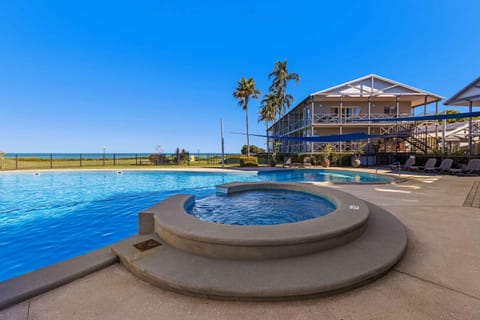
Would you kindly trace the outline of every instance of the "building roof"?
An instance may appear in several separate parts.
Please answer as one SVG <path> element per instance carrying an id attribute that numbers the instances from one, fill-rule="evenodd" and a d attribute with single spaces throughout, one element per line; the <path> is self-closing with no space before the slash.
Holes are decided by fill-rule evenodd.
<path id="1" fill-rule="evenodd" d="M 427 103 L 430 103 L 442 100 L 443 97 L 424 90 L 409 86 L 393 80 L 374 74 L 370 74 L 354 80 L 319 91 L 310 94 L 310 96 L 333 97 L 338 97 L 342 96 L 347 97 L 397 97 L 395 96 L 408 97 L 412 104 L 412 106 L 417 106 L 425 104 L 425 98 L 427 98 Z M 404 97 L 402 100 L 406 100 Z"/>
<path id="2" fill-rule="evenodd" d="M 446 141 L 459 142 L 467 142 L 468 140 L 469 121 L 464 121 L 462 122 L 446 123 L 445 134 Z M 442 135 L 443 127 L 440 123 L 435 125 L 430 125 L 426 127 L 427 132 L 429 136 L 433 137 Z M 478 131 L 474 128 L 478 128 L 480 125 L 480 120 L 473 120 L 473 126 L 474 130 L 472 132 L 472 136 L 478 137 Z"/>
<path id="3" fill-rule="evenodd" d="M 476 106 L 480 106 L 480 77 L 479 77 L 469 84 L 445 102 L 445 105 L 460 106 L 468 106 L 471 100 L 472 101 L 472 105 Z"/>

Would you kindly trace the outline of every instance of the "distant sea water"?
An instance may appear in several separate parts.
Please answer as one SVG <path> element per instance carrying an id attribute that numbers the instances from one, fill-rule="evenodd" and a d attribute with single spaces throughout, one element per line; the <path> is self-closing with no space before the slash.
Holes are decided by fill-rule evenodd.
<path id="1" fill-rule="evenodd" d="M 108 158 L 113 158 L 114 154 L 116 159 L 142 157 L 147 157 L 152 154 L 155 154 L 155 151 L 150 153 L 105 153 L 105 155 L 102 153 L 5 153 L 4 158 L 14 158 L 18 156 L 18 158 L 27 158 L 48 159 L 52 158 L 53 159 L 79 159 L 81 154 L 82 159 L 103 159 L 103 157 Z M 198 156 L 205 156 L 220 155 L 220 153 L 190 153 L 191 155 Z M 173 153 L 163 153 L 166 155 L 173 155 Z"/>

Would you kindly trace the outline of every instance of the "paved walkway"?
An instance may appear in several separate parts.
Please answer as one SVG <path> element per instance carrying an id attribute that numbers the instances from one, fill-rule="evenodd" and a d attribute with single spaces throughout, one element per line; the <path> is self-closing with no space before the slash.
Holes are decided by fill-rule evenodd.
<path id="1" fill-rule="evenodd" d="M 403 260 L 387 275 L 368 285 L 349 292 L 324 298 L 285 302 L 240 302 L 218 301 L 184 296 L 153 287 L 129 274 L 121 265 L 115 265 L 0 312 L 0 319 L 148 319 L 289 319 L 461 319 L 480 319 L 480 208 L 468 206 L 467 197 L 480 179 L 476 177 L 418 176 L 404 183 L 393 185 L 341 185 L 333 187 L 350 193 L 388 209 L 407 226 L 409 234 L 409 247 Z"/>

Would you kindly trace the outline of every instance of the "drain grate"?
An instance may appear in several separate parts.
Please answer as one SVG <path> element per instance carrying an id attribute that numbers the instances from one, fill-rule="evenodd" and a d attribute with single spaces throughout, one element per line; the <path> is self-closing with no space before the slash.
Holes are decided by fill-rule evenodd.
<path id="1" fill-rule="evenodd" d="M 464 207 L 473 207 L 480 208 L 480 182 L 476 181 L 475 180 L 472 187 L 463 204 Z"/>
<path id="2" fill-rule="evenodd" d="M 151 249 L 162 245 L 161 243 L 153 239 L 151 239 L 135 244 L 134 243 L 134 247 L 143 252 Z"/>

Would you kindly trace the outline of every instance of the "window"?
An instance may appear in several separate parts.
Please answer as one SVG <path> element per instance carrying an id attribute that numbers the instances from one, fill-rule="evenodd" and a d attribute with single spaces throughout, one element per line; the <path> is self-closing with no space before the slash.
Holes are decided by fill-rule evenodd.
<path id="1" fill-rule="evenodd" d="M 396 115 L 397 111 L 396 106 L 385 106 L 384 109 L 384 114 L 392 115 Z"/>
<path id="2" fill-rule="evenodd" d="M 353 107 L 347 107 L 343 108 L 343 113 L 344 117 L 355 117 L 359 116 L 361 111 L 361 107 L 356 107 L 357 106 Z"/>
<path id="3" fill-rule="evenodd" d="M 359 116 L 361 112 L 361 107 L 353 107 L 347 106 L 349 107 L 343 107 L 342 110 L 342 116 L 345 117 Z M 339 113 L 339 107 L 331 107 L 330 110 L 331 115 L 338 115 Z"/>

